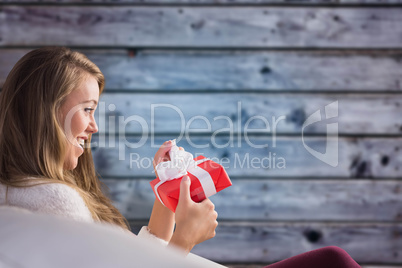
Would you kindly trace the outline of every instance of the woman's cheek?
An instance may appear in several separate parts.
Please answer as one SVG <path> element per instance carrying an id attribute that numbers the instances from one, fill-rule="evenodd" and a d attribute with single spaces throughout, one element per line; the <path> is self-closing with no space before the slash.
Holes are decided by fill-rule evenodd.
<path id="1" fill-rule="evenodd" d="M 77 116 L 74 121 L 72 127 L 72 131 L 75 137 L 76 136 L 78 135 L 86 129 L 85 127 L 87 119 L 81 115 L 77 114 Z"/>

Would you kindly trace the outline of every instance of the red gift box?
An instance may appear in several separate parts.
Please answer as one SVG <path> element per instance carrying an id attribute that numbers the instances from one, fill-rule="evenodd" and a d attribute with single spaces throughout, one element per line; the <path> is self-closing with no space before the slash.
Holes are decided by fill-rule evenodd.
<path id="1" fill-rule="evenodd" d="M 155 194 L 162 202 L 162 203 L 172 211 L 175 212 L 177 206 L 180 193 L 180 185 L 182 177 L 167 181 L 160 184 L 160 179 L 158 178 L 150 182 L 150 183 Z M 203 156 L 199 156 L 193 159 L 195 162 L 202 162 L 196 166 L 209 173 L 210 178 L 215 187 L 214 191 L 218 192 L 232 185 L 229 177 L 223 167 L 219 164 Z M 198 177 L 196 176 L 197 172 L 190 173 L 194 170 L 188 169 L 188 175 L 191 181 L 190 192 L 191 197 L 194 202 L 200 202 L 211 195 L 206 196 L 204 189 Z"/>

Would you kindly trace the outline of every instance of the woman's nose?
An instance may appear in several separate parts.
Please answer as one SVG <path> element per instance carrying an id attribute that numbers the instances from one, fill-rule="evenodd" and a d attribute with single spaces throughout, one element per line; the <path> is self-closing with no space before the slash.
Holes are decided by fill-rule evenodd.
<path id="1" fill-rule="evenodd" d="M 89 124 L 87 130 L 89 132 L 92 134 L 97 133 L 98 131 L 98 127 L 94 118 L 93 117 Z"/>

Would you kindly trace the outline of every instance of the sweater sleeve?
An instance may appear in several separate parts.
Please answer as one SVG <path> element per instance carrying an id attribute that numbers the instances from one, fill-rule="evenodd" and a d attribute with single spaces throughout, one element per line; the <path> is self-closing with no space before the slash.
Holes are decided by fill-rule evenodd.
<path id="1" fill-rule="evenodd" d="M 205 258 L 199 256 L 192 253 L 189 253 L 185 258 L 191 261 L 195 264 L 197 264 L 201 267 L 215 267 L 219 268 L 220 267 L 225 268 L 225 266 L 223 266 L 217 263 L 211 261 Z M 150 232 L 147 226 L 143 226 L 138 234 L 138 237 L 140 237 L 154 241 L 160 244 L 160 245 L 167 246 L 168 242 L 164 240 L 157 237 Z"/>
<path id="2" fill-rule="evenodd" d="M 168 245 L 168 242 L 154 235 L 150 232 L 148 227 L 147 226 L 143 226 L 138 234 L 138 237 L 140 237 L 157 242 L 158 243 L 161 245 L 166 246 Z"/>
<path id="3" fill-rule="evenodd" d="M 90 212 L 84 201 L 78 192 L 73 188 L 61 183 L 52 183 L 50 184 L 43 184 L 30 187 L 18 188 L 10 188 L 8 194 L 7 203 L 10 205 L 25 208 L 34 212 L 56 215 L 66 217 L 74 220 L 86 222 L 92 222 L 94 221 Z"/>

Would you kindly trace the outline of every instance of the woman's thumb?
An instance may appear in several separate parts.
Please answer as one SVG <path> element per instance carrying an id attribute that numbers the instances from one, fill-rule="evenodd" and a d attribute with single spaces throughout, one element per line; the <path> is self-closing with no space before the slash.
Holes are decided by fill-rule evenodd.
<path id="1" fill-rule="evenodd" d="M 189 176 L 188 177 L 187 175 L 183 177 L 181 181 L 180 188 L 179 202 L 182 201 L 191 200 L 190 192 L 190 188 L 191 182 Z"/>

